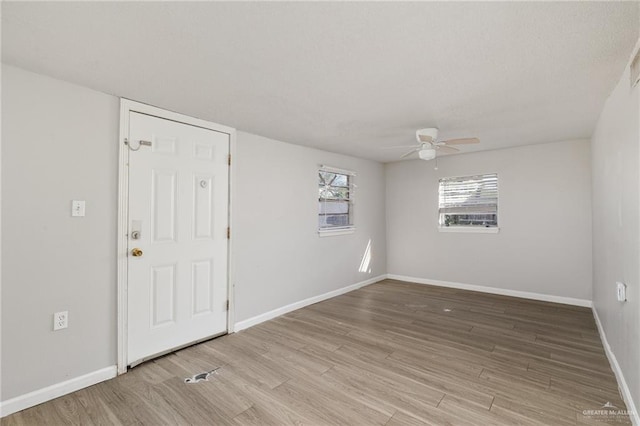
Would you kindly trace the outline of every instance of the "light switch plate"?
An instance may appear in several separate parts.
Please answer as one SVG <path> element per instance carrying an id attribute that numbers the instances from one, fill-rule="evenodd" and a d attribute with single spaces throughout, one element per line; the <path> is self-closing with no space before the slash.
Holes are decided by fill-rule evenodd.
<path id="1" fill-rule="evenodd" d="M 84 217 L 85 215 L 85 201 L 83 200 L 72 200 L 72 209 L 71 213 L 73 217 Z"/>
<path id="2" fill-rule="evenodd" d="M 616 284 L 617 288 L 617 300 L 621 302 L 625 302 L 627 300 L 626 291 L 626 284 L 625 284 L 621 282 L 617 282 Z"/>

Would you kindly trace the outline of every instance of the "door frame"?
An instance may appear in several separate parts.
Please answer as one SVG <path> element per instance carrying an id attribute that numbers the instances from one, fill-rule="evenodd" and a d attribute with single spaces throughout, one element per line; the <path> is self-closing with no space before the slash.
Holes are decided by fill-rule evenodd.
<path id="1" fill-rule="evenodd" d="M 124 98 L 120 98 L 120 123 L 118 144 L 119 148 L 118 188 L 117 265 L 117 370 L 119 375 L 127 372 L 128 361 L 127 357 L 128 349 L 128 239 L 128 190 L 129 184 L 128 161 L 129 150 L 125 142 L 129 132 L 129 117 L 131 112 L 136 112 L 224 133 L 229 135 L 229 151 L 231 158 L 235 158 L 236 136 L 236 129 L 204 120 L 195 118 Z M 234 283 L 233 238 L 229 238 L 227 242 L 227 291 L 229 306 L 227 313 L 227 333 L 233 333 L 235 329 L 234 316 L 235 301 L 234 294 Z M 234 187 L 235 167 L 230 167 L 228 179 L 229 188 L 228 211 L 228 225 L 232 230 L 232 210 L 234 194 Z"/>

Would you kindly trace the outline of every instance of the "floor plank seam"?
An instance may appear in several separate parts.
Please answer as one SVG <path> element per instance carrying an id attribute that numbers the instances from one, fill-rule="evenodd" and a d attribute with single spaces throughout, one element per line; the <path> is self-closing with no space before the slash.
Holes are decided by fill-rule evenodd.
<path id="1" fill-rule="evenodd" d="M 384 426 L 387 426 L 389 423 L 398 412 L 398 410 L 394 410 L 394 412 L 393 413 L 385 423 Z"/>

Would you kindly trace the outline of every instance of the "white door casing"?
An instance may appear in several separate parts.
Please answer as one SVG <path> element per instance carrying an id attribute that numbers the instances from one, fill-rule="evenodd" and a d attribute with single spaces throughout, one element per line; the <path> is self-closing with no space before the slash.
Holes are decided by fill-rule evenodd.
<path id="1" fill-rule="evenodd" d="M 128 170 L 126 284 L 126 365 L 134 365 L 143 360 L 202 339 L 226 333 L 228 329 L 227 303 L 228 299 L 228 244 L 227 236 L 229 200 L 229 168 L 228 161 L 230 134 L 138 112 L 128 111 Z M 143 252 L 141 256 L 133 256 L 131 251 L 137 248 Z"/>

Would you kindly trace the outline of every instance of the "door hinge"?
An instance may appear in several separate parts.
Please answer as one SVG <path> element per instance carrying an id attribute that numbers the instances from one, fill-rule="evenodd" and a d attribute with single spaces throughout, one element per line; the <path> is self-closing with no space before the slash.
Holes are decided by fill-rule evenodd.
<path id="1" fill-rule="evenodd" d="M 227 239 L 230 239 L 230 227 L 227 227 Z"/>
<path id="2" fill-rule="evenodd" d="M 231 163 L 231 154 L 228 154 L 228 164 L 230 167 Z"/>

